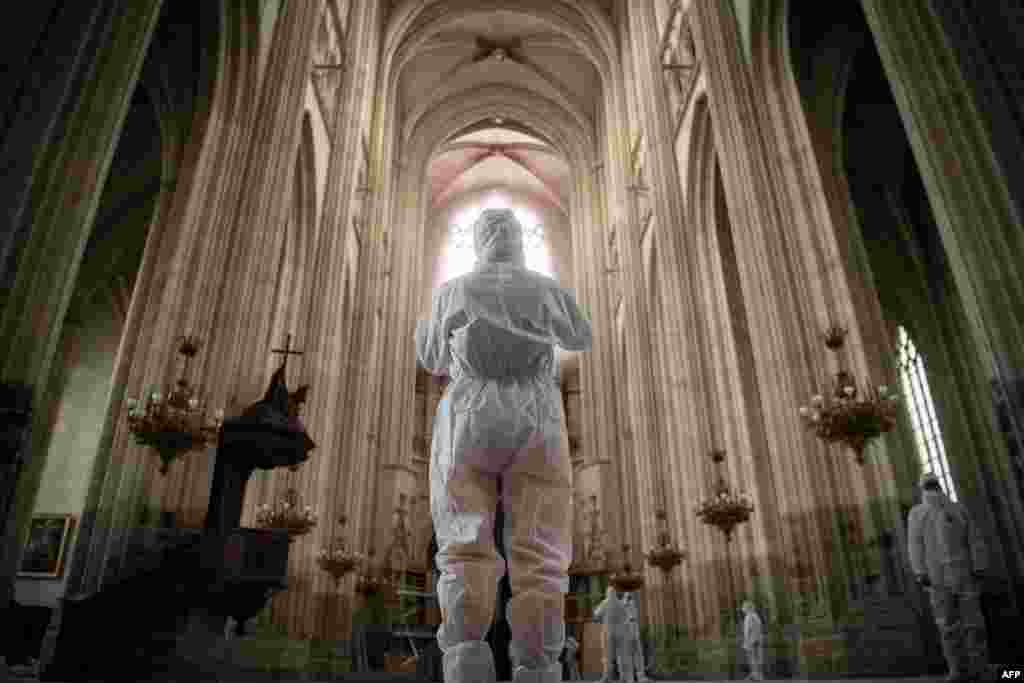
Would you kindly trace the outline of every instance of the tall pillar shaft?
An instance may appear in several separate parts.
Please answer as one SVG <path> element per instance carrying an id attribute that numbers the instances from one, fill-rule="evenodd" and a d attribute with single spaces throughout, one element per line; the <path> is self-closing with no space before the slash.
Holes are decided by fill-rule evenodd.
<path id="1" fill-rule="evenodd" d="M 995 148 L 999 142 L 992 135 L 981 110 L 986 105 L 969 86 L 966 74 L 939 19 L 949 14 L 948 9 L 936 13 L 931 2 L 920 0 L 901 3 L 861 0 L 910 143 L 972 333 L 978 366 L 991 373 L 1007 399 L 1010 431 L 1018 444 L 1024 443 L 1024 392 L 1020 389 L 1024 375 L 1024 315 L 1020 314 L 1024 293 L 1024 220 L 1014 199 L 1020 190 L 1011 190 L 1009 176 L 1001 164 Z M 1020 520 L 1020 497 L 1014 505 L 1000 495 L 1006 518 Z"/>
<path id="2" fill-rule="evenodd" d="M 40 454 L 49 427 L 41 422 L 47 414 L 45 390 L 82 258 L 113 154 L 162 3 L 158 0 L 144 0 L 127 8 L 115 2 L 75 3 L 55 13 L 41 59 L 39 77 L 46 81 L 38 92 L 39 104 L 54 108 L 40 118 L 16 120 L 7 140 L 14 144 L 33 140 L 28 149 L 4 148 L 23 163 L 4 179 L 19 185 L 14 195 L 11 230 L 26 236 L 16 248 L 11 289 L 4 295 L 0 323 L 0 377 L 5 380 L 32 388 L 35 420 L 29 449 Z M 13 514 L 0 521 L 6 532 L 0 551 L 0 606 L 5 606 L 11 596 L 12 585 L 46 459 L 35 456 L 21 472 Z M 14 487 L 15 481 L 1 481 L 0 486 Z M 53 119 L 52 111 L 60 111 L 60 119 Z"/>
<path id="3" fill-rule="evenodd" d="M 806 303 L 792 293 L 806 290 L 799 246 L 788 230 L 784 202 L 773 182 L 773 152 L 762 129 L 765 120 L 744 55 L 738 24 L 729 3 L 694 3 L 693 10 L 695 34 L 706 70 L 714 138 L 732 230 L 735 258 L 750 336 L 758 351 L 752 362 L 757 393 L 747 404 L 752 414 L 748 420 L 755 473 L 759 481 L 760 507 L 758 523 L 782 549 L 773 561 L 773 573 L 785 570 L 781 559 L 796 548 L 809 548 L 818 568 L 826 565 L 824 540 L 833 535 L 831 510 L 837 497 L 849 492 L 847 481 L 856 474 L 844 453 L 841 460 L 827 453 L 806 435 L 798 418 L 797 407 L 821 381 L 811 360 L 821 354 L 816 337 L 822 322 L 807 313 Z M 799 526 L 782 524 L 784 514 L 813 519 L 804 539 L 791 538 Z M 774 491 L 791 489 L 796 483 L 799 492 L 787 500 L 774 496 Z M 806 452 L 816 460 L 803 457 Z"/>

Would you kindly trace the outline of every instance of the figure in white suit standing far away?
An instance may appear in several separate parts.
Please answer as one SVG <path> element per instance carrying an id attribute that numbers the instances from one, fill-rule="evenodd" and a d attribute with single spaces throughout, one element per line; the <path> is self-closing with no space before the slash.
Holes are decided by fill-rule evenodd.
<path id="1" fill-rule="evenodd" d="M 565 643 L 565 654 L 567 674 L 566 681 L 581 681 L 581 677 L 577 661 L 577 654 L 579 650 L 579 645 L 575 638 L 567 635 Z"/>
<path id="2" fill-rule="evenodd" d="M 930 591 L 932 607 L 941 638 L 943 652 L 949 668 L 947 681 L 954 683 L 975 679 L 987 673 L 988 663 L 986 627 L 980 604 L 980 581 L 988 567 L 987 554 L 981 534 L 971 521 L 964 506 L 950 500 L 942 490 L 938 477 L 929 471 L 921 477 L 922 502 L 911 509 L 908 520 L 908 548 L 911 567 L 919 584 Z"/>
<path id="3" fill-rule="evenodd" d="M 748 676 L 749 680 L 759 681 L 763 680 L 763 657 L 764 635 L 763 623 L 753 603 L 748 600 L 743 603 L 742 610 L 744 614 L 743 631 L 743 646 L 747 655 L 750 672 Z"/>
<path id="4" fill-rule="evenodd" d="M 600 683 L 611 683 L 615 667 L 617 664 L 621 683 L 633 683 L 633 660 L 629 647 L 630 641 L 629 612 L 626 605 L 618 596 L 614 588 L 609 586 L 606 593 L 606 598 L 595 608 L 594 619 L 604 624 L 604 671 Z"/>
<path id="5" fill-rule="evenodd" d="M 510 653 L 515 683 L 556 683 L 561 680 L 560 656 L 564 641 L 564 595 L 568 590 L 572 521 L 572 472 L 560 390 L 555 379 L 555 345 L 570 351 L 588 350 L 592 340 L 591 326 L 570 293 L 553 280 L 524 268 L 523 230 L 511 210 L 488 209 L 474 223 L 474 244 L 477 260 L 474 270 L 441 286 L 434 294 L 430 318 L 417 324 L 416 348 L 419 361 L 428 372 L 450 375 L 451 381 L 439 405 L 434 426 L 430 467 L 432 517 L 438 542 L 437 565 L 440 572 L 437 589 L 442 616 L 438 637 L 446 683 L 495 683 L 494 657 L 485 638 L 495 613 L 496 585 L 507 569 L 494 544 L 494 526 L 499 495 L 505 516 L 503 533 L 512 595 L 506 610 L 511 633 Z"/>
<path id="6" fill-rule="evenodd" d="M 639 617 L 639 607 L 637 602 L 636 593 L 631 592 L 626 594 L 625 601 L 628 613 L 629 635 L 629 644 L 628 649 L 631 654 L 633 662 L 633 669 L 638 683 L 645 683 L 649 680 L 646 675 L 646 664 L 643 649 L 643 643 L 640 636 Z"/>

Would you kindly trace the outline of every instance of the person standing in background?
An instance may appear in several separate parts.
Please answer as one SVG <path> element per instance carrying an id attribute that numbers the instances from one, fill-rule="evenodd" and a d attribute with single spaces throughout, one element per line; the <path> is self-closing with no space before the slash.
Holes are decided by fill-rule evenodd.
<path id="1" fill-rule="evenodd" d="M 743 627 L 743 646 L 746 653 L 750 672 L 747 680 L 763 681 L 763 656 L 764 634 L 763 623 L 753 603 L 748 600 L 743 603 L 742 610 L 744 614 Z"/>
<path id="2" fill-rule="evenodd" d="M 986 673 L 989 667 L 986 627 L 980 604 L 980 582 L 988 567 L 986 548 L 978 528 L 973 524 L 964 506 L 949 499 L 942 489 L 938 476 L 928 471 L 921 477 L 922 501 L 911 509 L 908 519 L 908 545 L 910 565 L 918 584 L 930 592 L 931 602 L 949 672 L 946 680 L 950 683 L 958 683 L 978 679 Z"/>

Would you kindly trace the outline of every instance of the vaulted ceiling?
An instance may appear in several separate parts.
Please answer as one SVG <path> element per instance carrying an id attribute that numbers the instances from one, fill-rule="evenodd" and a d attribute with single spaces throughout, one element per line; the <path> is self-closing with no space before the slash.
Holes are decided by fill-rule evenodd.
<path id="1" fill-rule="evenodd" d="M 572 39 L 556 32 L 543 19 L 521 12 L 491 9 L 459 15 L 419 46 L 414 57 L 404 65 L 398 83 L 399 106 L 405 122 L 418 120 L 442 102 L 471 97 L 473 92 L 486 87 L 505 86 L 518 91 L 529 90 L 569 113 L 573 119 L 592 129 L 601 97 L 601 82 L 597 71 Z M 547 141 L 513 121 L 500 117 L 475 125 L 472 130 L 455 131 L 434 157 L 427 174 L 431 206 L 435 209 L 474 191 L 502 187 L 565 211 L 569 201 L 570 170 L 562 154 Z"/>
<path id="2" fill-rule="evenodd" d="M 569 189 L 569 167 L 558 152 L 540 139 L 527 134 L 496 125 L 458 136 L 444 146 L 431 164 L 428 174 L 431 197 L 435 206 L 441 206 L 454 199 L 499 186 L 507 187 L 540 203 L 550 204 L 565 212 Z"/>

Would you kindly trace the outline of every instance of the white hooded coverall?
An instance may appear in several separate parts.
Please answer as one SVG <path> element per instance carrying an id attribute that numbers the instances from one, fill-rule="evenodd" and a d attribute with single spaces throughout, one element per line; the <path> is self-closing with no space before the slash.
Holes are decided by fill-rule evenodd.
<path id="1" fill-rule="evenodd" d="M 430 468 L 432 516 L 439 548 L 436 558 L 440 574 L 437 590 L 443 620 L 438 632 L 446 682 L 489 683 L 495 680 L 493 657 L 485 638 L 494 616 L 497 583 L 508 568 L 512 594 L 506 615 L 511 631 L 510 651 L 515 681 L 560 681 L 559 657 L 564 643 L 564 595 L 568 590 L 567 570 L 571 559 L 571 466 L 560 391 L 555 376 L 554 346 L 578 352 L 591 347 L 591 327 L 570 293 L 553 280 L 525 268 L 521 226 L 510 210 L 484 210 L 474 226 L 475 270 L 444 284 L 434 294 L 430 318 L 417 323 L 416 346 L 419 361 L 430 373 L 450 375 L 451 381 L 438 407 L 434 425 Z M 499 495 L 505 512 L 503 535 L 508 567 L 495 548 L 493 532 Z"/>
<path id="2" fill-rule="evenodd" d="M 579 643 L 571 636 L 567 636 L 565 643 L 565 655 L 568 673 L 566 680 L 571 681 L 580 681 L 581 677 L 577 661 L 577 654 L 579 650 Z"/>
<path id="3" fill-rule="evenodd" d="M 625 603 L 617 597 L 613 587 L 608 587 L 605 599 L 595 608 L 594 619 L 603 622 L 605 628 L 604 671 L 601 679 L 602 683 L 608 683 L 613 680 L 613 671 L 617 663 L 621 682 L 633 682 L 633 660 L 630 645 L 630 637 L 629 612 Z"/>
<path id="4" fill-rule="evenodd" d="M 964 506 L 952 501 L 940 490 L 924 489 L 923 502 L 913 507 L 908 518 L 908 549 L 911 568 L 915 575 L 928 577 L 932 605 L 951 679 L 978 673 L 987 666 L 987 641 L 985 624 L 980 604 L 980 588 L 973 574 L 987 569 L 987 557 L 983 540 L 978 530 L 972 523 Z"/>
<path id="5" fill-rule="evenodd" d="M 639 609 L 635 593 L 627 593 L 625 600 L 628 613 L 629 634 L 629 650 L 632 654 L 633 669 L 638 682 L 644 683 L 648 680 L 646 674 L 646 665 L 643 648 L 643 643 L 640 635 L 639 616 Z"/>
<path id="6" fill-rule="evenodd" d="M 745 615 L 743 623 L 743 647 L 747 654 L 750 670 L 749 679 L 757 681 L 763 680 L 763 648 L 764 642 L 763 623 L 752 603 L 745 603 L 742 609 Z"/>

